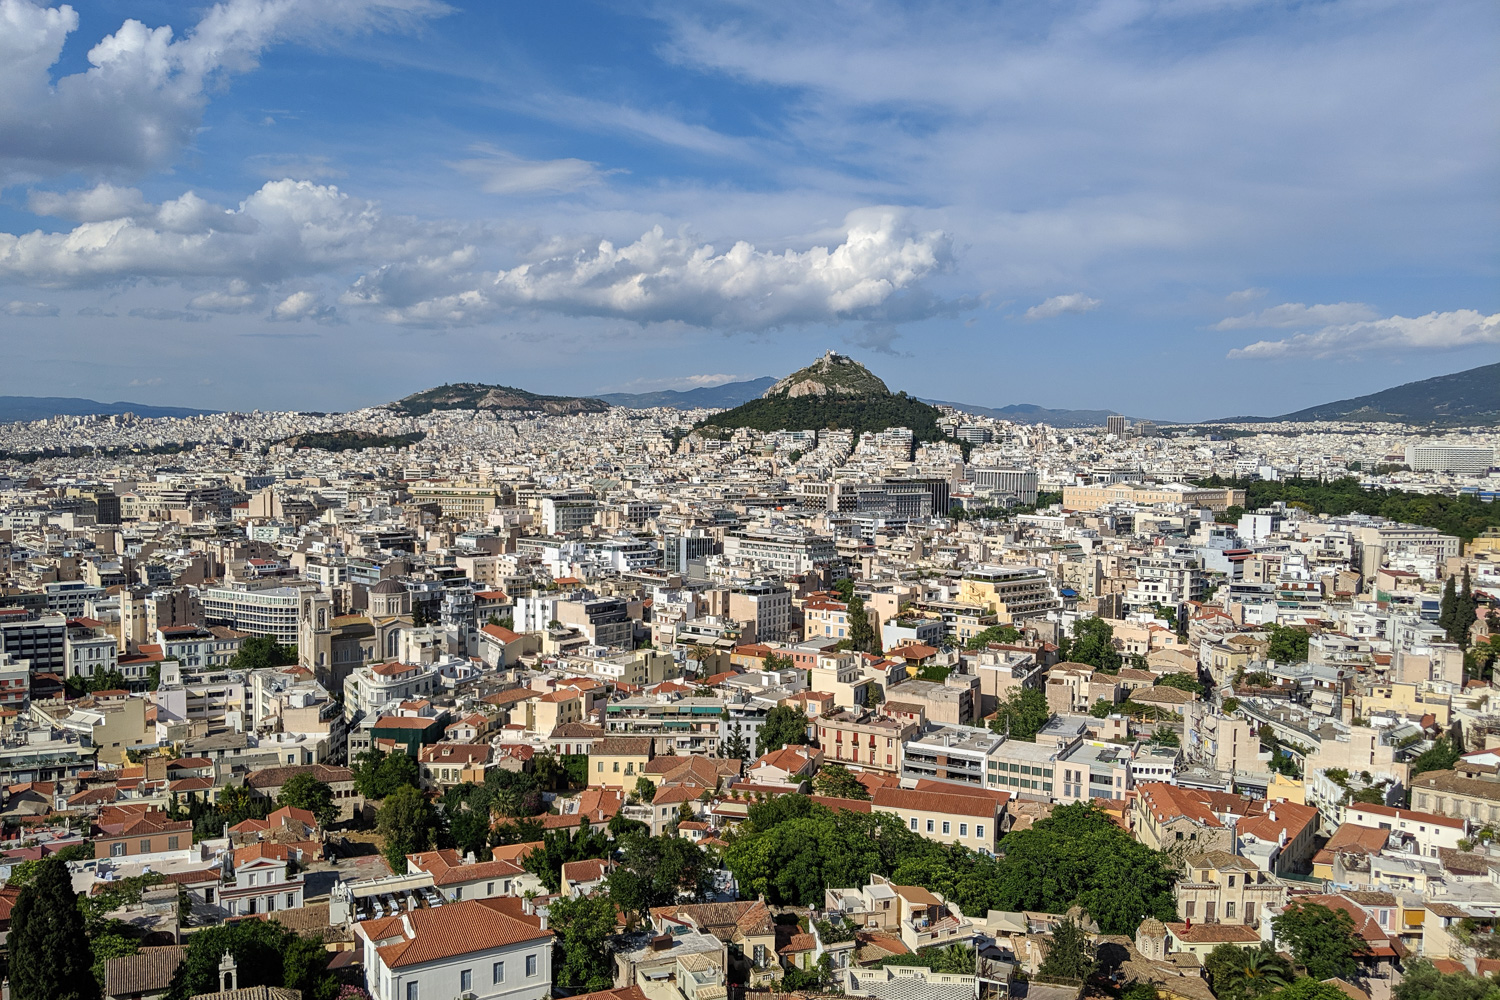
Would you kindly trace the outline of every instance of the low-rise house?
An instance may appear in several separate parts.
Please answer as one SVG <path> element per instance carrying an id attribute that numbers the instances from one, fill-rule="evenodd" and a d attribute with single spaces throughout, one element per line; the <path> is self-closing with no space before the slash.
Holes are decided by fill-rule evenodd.
<path id="1" fill-rule="evenodd" d="M 491 744 L 477 744 L 440 742 L 421 748 L 417 754 L 422 788 L 440 790 L 467 782 L 481 785 L 484 780 L 484 769 L 491 759 L 492 749 Z"/>
<path id="2" fill-rule="evenodd" d="M 885 786 L 876 789 L 872 797 L 874 812 L 892 814 L 910 830 L 928 839 L 947 844 L 957 844 L 987 854 L 993 854 L 996 839 L 1003 831 L 1007 797 L 1005 792 L 965 794 L 962 786 L 939 790 L 939 783 L 933 782 L 931 791 Z"/>
<path id="3" fill-rule="evenodd" d="M 256 770 L 246 776 L 245 785 L 255 796 L 275 802 L 279 797 L 282 787 L 295 775 L 305 773 L 328 785 L 332 791 L 334 804 L 339 809 L 335 822 L 347 822 L 363 811 L 366 802 L 356 789 L 352 768 L 315 763 L 301 766 L 281 766 Z"/>
<path id="4" fill-rule="evenodd" d="M 1214 850 L 1192 855 L 1185 859 L 1184 874 L 1173 887 L 1178 911 L 1188 922 L 1239 924 L 1256 927 L 1268 916 L 1280 912 L 1287 900 L 1288 888 L 1284 882 L 1259 868 L 1251 861 L 1225 851 Z"/>
<path id="5" fill-rule="evenodd" d="M 592 895 L 602 889 L 609 874 L 617 866 L 609 859 L 588 859 L 563 863 L 561 871 L 561 892 L 564 897 L 575 898 Z"/>
<path id="6" fill-rule="evenodd" d="M 170 855 L 181 855 L 184 860 L 191 854 L 193 823 L 189 820 L 173 821 L 162 811 L 149 807 L 106 806 L 96 822 L 92 838 L 95 858 L 128 858 L 139 861 L 168 860 Z"/>
<path id="7" fill-rule="evenodd" d="M 432 877 L 433 887 L 448 900 L 457 901 L 498 897 L 520 897 L 526 890 L 539 888 L 539 881 L 518 864 L 505 860 L 477 861 L 472 854 L 461 858 L 455 850 L 443 849 L 407 855 L 408 871 L 429 873 Z"/>
<path id="8" fill-rule="evenodd" d="M 746 777 L 755 783 L 794 784 L 811 778 L 823 763 L 823 753 L 819 748 L 793 745 L 762 755 L 747 768 Z"/>
<path id="9" fill-rule="evenodd" d="M 498 907 L 499 900 L 453 902 L 436 908 L 423 908 L 355 924 L 355 933 L 364 951 L 365 987 L 374 1000 L 438 1000 L 467 995 L 479 1000 L 543 1000 L 551 991 L 552 932 L 541 928 L 541 920 L 514 909 Z"/>
<path id="10" fill-rule="evenodd" d="M 1346 808 L 1347 822 L 1363 827 L 1389 831 L 1391 847 L 1437 859 L 1441 849 L 1458 849 L 1460 842 L 1468 837 L 1471 823 L 1467 818 L 1460 818 L 1381 805 L 1350 803 Z"/>
<path id="11" fill-rule="evenodd" d="M 290 863 L 294 860 L 294 849 L 278 844 L 264 843 L 238 849 L 233 854 L 233 882 L 226 880 L 219 892 L 219 905 L 233 915 L 239 916 L 269 913 L 302 907 L 304 897 L 304 880 L 301 874 L 289 874 Z"/>

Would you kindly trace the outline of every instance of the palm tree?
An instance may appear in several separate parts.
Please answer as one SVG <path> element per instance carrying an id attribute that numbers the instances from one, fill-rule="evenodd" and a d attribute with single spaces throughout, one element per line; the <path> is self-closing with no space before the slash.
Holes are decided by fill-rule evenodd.
<path id="1" fill-rule="evenodd" d="M 1233 969 L 1233 980 L 1241 995 L 1248 997 L 1258 997 L 1264 994 L 1287 986 L 1290 981 L 1285 961 L 1276 954 L 1267 943 L 1258 947 L 1242 949 L 1242 959 Z"/>

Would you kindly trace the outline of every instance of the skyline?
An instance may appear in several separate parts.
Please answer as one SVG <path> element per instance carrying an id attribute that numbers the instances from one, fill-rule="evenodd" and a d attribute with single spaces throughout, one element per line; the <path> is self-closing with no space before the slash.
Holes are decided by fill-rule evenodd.
<path id="1" fill-rule="evenodd" d="M 1495 279 L 1498 69 L 1489 58 L 1500 15 L 1491 5 L 1086 4 L 912 14 L 878 3 L 788 13 L 730 4 L 632 12 L 591 3 L 518 10 L 428 2 L 229 2 L 199 11 L 139 0 L 56 7 L 0 0 L 0 254 L 0 323 L 9 355 L 0 394 L 74 396 L 221 409 L 354 409 L 455 380 L 500 383 L 565 395 L 680 388 L 789 373 L 829 348 L 854 355 L 897 390 L 986 406 L 1100 407 L 1163 420 L 1283 412 L 1500 360 L 1500 296 Z"/>

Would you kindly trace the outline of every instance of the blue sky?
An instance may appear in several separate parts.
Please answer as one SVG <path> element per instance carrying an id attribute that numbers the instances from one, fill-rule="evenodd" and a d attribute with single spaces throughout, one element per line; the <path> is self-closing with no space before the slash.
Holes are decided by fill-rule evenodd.
<path id="1" fill-rule="evenodd" d="M 979 404 L 1106 408 L 1168 420 L 1274 413 L 1499 360 L 1500 8 L 1489 2 L 1117 0 L 998 4 L 448 3 L 431 0 L 230 0 L 208 8 L 137 0 L 62 5 L 0 0 L 0 394 L 69 395 L 227 408 L 346 408 L 379 403 L 446 380 L 500 382 L 550 392 L 634 391 L 786 373 L 830 347 L 863 360 L 896 389 Z"/>

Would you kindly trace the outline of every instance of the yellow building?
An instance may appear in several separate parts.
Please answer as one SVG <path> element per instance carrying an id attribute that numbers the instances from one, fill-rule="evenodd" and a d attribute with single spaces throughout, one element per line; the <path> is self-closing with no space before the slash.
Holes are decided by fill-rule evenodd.
<path id="1" fill-rule="evenodd" d="M 1097 510 L 1116 503 L 1129 503 L 1147 506 L 1157 504 L 1179 504 L 1208 508 L 1221 513 L 1231 506 L 1244 507 L 1247 492 L 1241 489 L 1203 488 L 1174 483 L 1162 484 L 1116 483 L 1106 485 L 1084 486 L 1064 486 L 1062 509 L 1072 511 L 1086 511 Z"/>
<path id="2" fill-rule="evenodd" d="M 654 740 L 650 737 L 605 737 L 594 742 L 589 758 L 590 768 L 590 786 L 619 788 L 627 792 L 633 791 L 640 777 L 645 776 L 645 767 L 654 755 Z"/>

